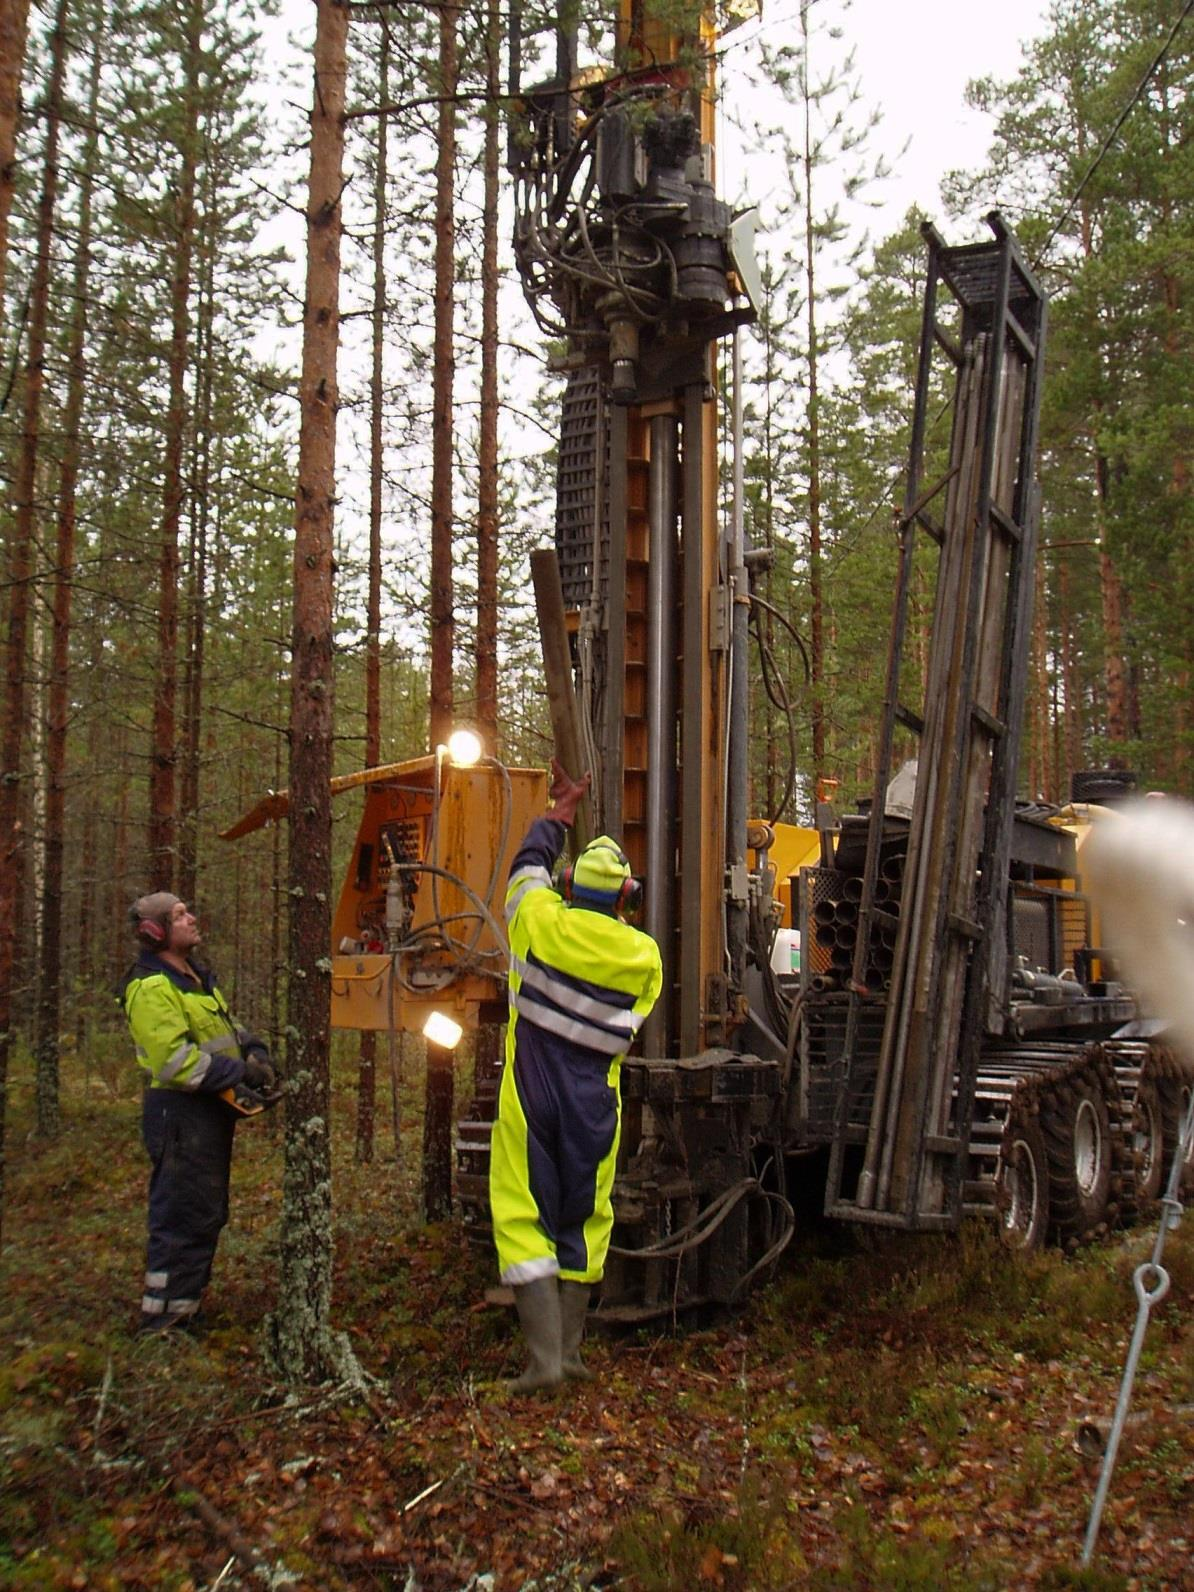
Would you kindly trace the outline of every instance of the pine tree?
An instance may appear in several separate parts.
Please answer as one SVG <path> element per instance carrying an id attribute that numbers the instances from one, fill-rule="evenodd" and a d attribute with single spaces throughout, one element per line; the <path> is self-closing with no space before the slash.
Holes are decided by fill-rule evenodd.
<path id="1" fill-rule="evenodd" d="M 9 223 L 16 180 L 16 154 L 21 83 L 24 66 L 28 26 L 29 0 L 0 0 L 0 325 L 4 324 L 4 314 Z"/>
<path id="2" fill-rule="evenodd" d="M 1181 306 L 1189 299 L 1189 207 L 1177 201 L 1192 181 L 1189 124 L 1190 41 L 1176 0 L 1069 0 L 1052 11 L 1049 31 L 1030 48 L 1018 78 L 1004 85 L 985 80 L 971 86 L 972 100 L 998 117 L 989 170 L 950 185 L 955 205 L 964 207 L 993 189 L 1012 214 L 1054 293 L 1042 429 L 1042 480 L 1053 627 L 1045 649 L 1057 662 L 1067 772 L 1079 755 L 1133 765 L 1182 789 L 1191 784 L 1187 691 L 1190 657 L 1189 327 Z M 1099 622 L 1092 624 L 1086 594 L 1094 583 Z"/>
<path id="3" fill-rule="evenodd" d="M 98 160 L 98 109 L 102 28 L 94 26 L 90 56 L 85 141 L 79 173 L 80 190 L 65 375 L 68 386 L 65 407 L 57 505 L 52 609 L 53 627 L 47 738 L 45 857 L 36 1044 L 38 1083 L 39 1124 L 43 1133 L 55 1132 L 58 1113 L 59 1046 L 61 1021 L 62 902 L 65 837 L 72 605 L 75 570 L 76 502 L 81 449 L 80 431 L 86 376 L 84 353 L 90 273 L 93 192 Z M 60 10 L 54 48 L 65 56 L 66 6 Z"/>
<path id="4" fill-rule="evenodd" d="M 290 965 L 281 1299 L 273 1321 L 276 1362 L 290 1380 L 318 1380 L 328 1376 L 344 1356 L 331 1334 L 330 983 L 331 818 L 330 793 L 334 687 L 332 650 L 335 463 L 341 217 L 348 12 L 341 0 L 317 0 L 308 212 L 308 249 L 304 323 L 300 445 L 295 534 L 289 827 Z"/>

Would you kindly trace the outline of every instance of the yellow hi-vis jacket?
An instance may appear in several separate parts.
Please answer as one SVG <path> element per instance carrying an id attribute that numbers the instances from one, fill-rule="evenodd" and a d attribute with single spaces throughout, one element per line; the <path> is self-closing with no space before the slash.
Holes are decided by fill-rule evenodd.
<path id="1" fill-rule="evenodd" d="M 543 818 L 532 825 L 514 861 L 506 897 L 511 962 L 506 1057 L 491 1151 L 490 1198 L 502 1281 L 516 1286 L 556 1273 L 567 1279 L 594 1283 L 602 1274 L 613 1221 L 611 1195 L 620 1126 L 619 1080 L 622 1059 L 661 991 L 662 975 L 660 953 L 652 938 L 609 914 L 566 904 L 551 886 L 551 868 L 563 845 L 564 825 Z"/>
<path id="2" fill-rule="evenodd" d="M 243 1051 L 250 1048 L 253 1037 L 237 1026 L 209 970 L 193 967 L 197 983 L 176 970 L 154 953 L 143 952 L 125 982 L 122 997 L 139 1064 L 148 1072 L 151 1087 L 218 1093 L 241 1082 L 244 1071 Z"/>

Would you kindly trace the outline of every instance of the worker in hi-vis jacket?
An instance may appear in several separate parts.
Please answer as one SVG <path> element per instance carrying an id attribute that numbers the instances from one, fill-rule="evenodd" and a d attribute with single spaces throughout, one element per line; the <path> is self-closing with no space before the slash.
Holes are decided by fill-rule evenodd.
<path id="1" fill-rule="evenodd" d="M 531 1360 L 525 1372 L 509 1386 L 518 1393 L 556 1386 L 565 1377 L 590 1379 L 579 1354 L 591 1286 L 601 1280 L 613 1221 L 611 1195 L 621 1116 L 620 1063 L 661 991 L 661 957 L 655 941 L 625 920 L 639 909 L 641 889 L 619 844 L 605 835 L 589 843 L 553 887 L 552 872 L 591 776 L 576 781 L 553 759 L 552 808 L 532 824 L 513 862 L 505 900 L 510 950 L 509 1023 L 490 1167 L 490 1197 L 501 1281 L 511 1286 Z"/>
<path id="2" fill-rule="evenodd" d="M 265 1041 L 237 1026 L 212 975 L 193 955 L 201 940 L 196 917 L 178 897 L 161 890 L 139 898 L 130 909 L 130 922 L 140 948 L 137 962 L 126 976 L 119 992 L 145 1082 L 142 1116 L 143 1139 L 150 1159 L 147 1264 L 141 1302 L 140 1331 L 201 1328 L 200 1298 L 211 1271 L 220 1232 L 227 1220 L 231 1158 L 237 1111 L 229 1101 L 239 1086 L 267 1094 L 276 1087 L 275 1071 Z"/>

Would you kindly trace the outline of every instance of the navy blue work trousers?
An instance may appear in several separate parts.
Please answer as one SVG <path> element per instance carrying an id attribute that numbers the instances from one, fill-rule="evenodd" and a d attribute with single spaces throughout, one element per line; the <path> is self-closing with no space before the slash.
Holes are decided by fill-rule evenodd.
<path id="1" fill-rule="evenodd" d="M 142 1314 L 148 1326 L 168 1317 L 190 1315 L 197 1311 L 201 1294 L 209 1279 L 220 1232 L 228 1218 L 230 1169 L 236 1114 L 218 1095 L 162 1088 L 145 1091 L 143 1109 L 143 1138 L 151 1163 L 148 1203 L 148 1247 Z"/>

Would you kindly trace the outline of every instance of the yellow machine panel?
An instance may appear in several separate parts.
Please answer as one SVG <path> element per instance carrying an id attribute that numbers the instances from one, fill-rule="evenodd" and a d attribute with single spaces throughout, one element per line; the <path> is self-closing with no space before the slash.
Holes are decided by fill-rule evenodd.
<path id="1" fill-rule="evenodd" d="M 442 752 L 335 778 L 331 783 L 333 797 L 361 787 L 366 797 L 352 856 L 332 923 L 332 1026 L 345 1029 L 419 1030 L 433 1008 L 454 1016 L 464 1026 L 474 1026 L 482 1005 L 503 1002 L 507 964 L 503 908 L 505 884 L 513 856 L 531 822 L 548 808 L 548 774 L 543 770 L 507 768 L 491 758 L 470 766 L 458 765 Z M 231 841 L 285 817 L 290 794 L 281 790 L 266 797 L 220 836 Z"/>
<path id="2" fill-rule="evenodd" d="M 795 911 L 795 877 L 802 868 L 819 866 L 821 861 L 821 835 L 814 829 L 780 823 L 773 825 L 774 837 L 767 856 L 775 871 L 777 883 L 776 895 L 782 906 L 783 912 L 780 926 L 790 929 L 798 927 Z"/>
<path id="3" fill-rule="evenodd" d="M 447 759 L 430 756 L 367 773 L 365 802 L 353 854 L 333 919 L 332 1026 L 351 1029 L 418 1030 L 432 1007 L 447 1011 L 470 1026 L 480 1005 L 500 999 L 507 971 L 502 898 L 513 855 L 531 821 L 547 809 L 547 775 L 543 770 L 507 769 L 492 763 L 460 768 Z"/>

